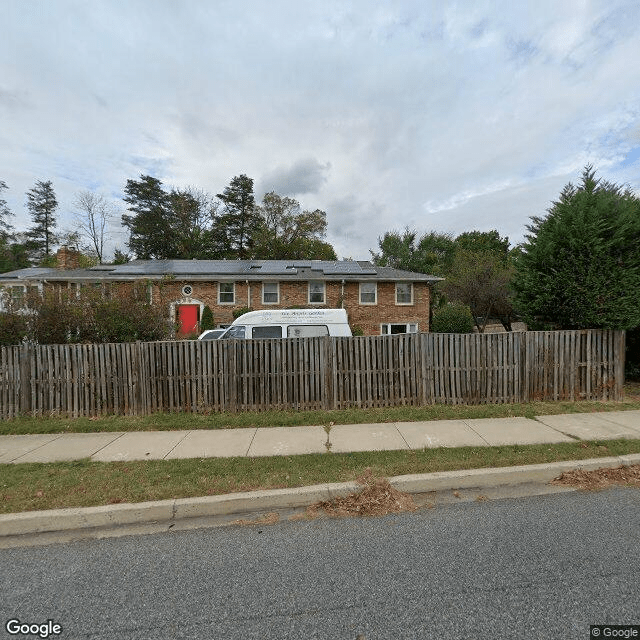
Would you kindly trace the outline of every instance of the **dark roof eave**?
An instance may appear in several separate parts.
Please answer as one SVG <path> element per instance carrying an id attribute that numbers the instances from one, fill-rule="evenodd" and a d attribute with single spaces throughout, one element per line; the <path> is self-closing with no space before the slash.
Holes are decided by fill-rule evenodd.
<path id="1" fill-rule="evenodd" d="M 365 282 L 404 281 L 436 283 L 445 279 L 443 278 L 418 274 L 409 274 L 402 276 L 375 275 L 334 275 L 312 274 L 300 276 L 277 274 L 272 275 L 266 274 L 259 275 L 239 274 L 181 274 L 169 280 L 182 281 L 251 281 L 255 282 L 272 281 L 290 282 L 320 280 L 326 281 Z M 166 275 L 151 274 L 145 275 L 128 275 L 94 274 L 55 274 L 40 276 L 14 276 L 7 278 L 0 277 L 0 282 L 27 282 L 36 281 L 59 282 L 77 282 L 81 281 L 96 282 L 131 282 L 144 280 L 158 282 L 166 279 Z"/>

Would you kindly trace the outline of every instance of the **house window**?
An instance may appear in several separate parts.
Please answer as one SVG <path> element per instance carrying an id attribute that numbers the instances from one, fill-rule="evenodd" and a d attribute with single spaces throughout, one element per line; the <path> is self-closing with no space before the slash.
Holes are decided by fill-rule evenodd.
<path id="1" fill-rule="evenodd" d="M 396 305 L 408 305 L 413 304 L 413 287 L 412 283 L 398 282 L 396 285 Z"/>
<path id="2" fill-rule="evenodd" d="M 317 303 L 321 304 L 325 302 L 325 283 L 322 281 L 309 281 L 309 303 Z"/>
<path id="3" fill-rule="evenodd" d="M 191 285 L 186 285 L 182 287 L 182 292 L 183 296 L 188 297 L 192 295 L 193 291 L 193 289 Z"/>
<path id="4" fill-rule="evenodd" d="M 417 333 L 418 329 L 418 323 L 386 323 L 381 325 L 381 335 L 389 335 L 409 333 Z"/>
<path id="5" fill-rule="evenodd" d="M 235 301 L 235 283 L 224 283 L 222 281 L 219 285 L 219 289 L 218 304 L 233 304 Z"/>
<path id="6" fill-rule="evenodd" d="M 20 285 L 10 287 L 11 293 L 11 298 L 14 302 L 19 303 L 24 299 L 25 287 Z"/>
<path id="7" fill-rule="evenodd" d="M 277 304 L 279 301 L 279 283 L 263 283 L 262 288 L 262 304 Z"/>
<path id="8" fill-rule="evenodd" d="M 377 302 L 377 283 L 360 283 L 360 305 L 375 305 Z"/>

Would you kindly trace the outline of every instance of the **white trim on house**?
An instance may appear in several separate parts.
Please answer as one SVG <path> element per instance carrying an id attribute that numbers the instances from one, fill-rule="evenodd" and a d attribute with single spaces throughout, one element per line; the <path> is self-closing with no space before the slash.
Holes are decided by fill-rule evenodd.
<path id="1" fill-rule="evenodd" d="M 358 299 L 360 305 L 377 305 L 377 282 L 360 282 L 359 285 L 359 295 Z M 363 301 L 363 294 L 370 296 L 373 292 L 373 300 Z M 369 288 L 373 286 L 373 291 L 363 291 L 363 287 Z"/>
<path id="2" fill-rule="evenodd" d="M 414 304 L 414 291 L 413 282 L 396 282 L 395 287 L 395 304 L 398 306 L 408 306 Z M 410 301 L 399 301 L 399 288 L 408 285 L 409 287 L 409 293 Z"/>
<path id="3" fill-rule="evenodd" d="M 236 295 L 235 290 L 235 282 L 218 282 L 218 294 L 217 299 L 218 301 L 218 305 L 231 305 L 235 304 Z M 221 301 L 221 295 L 223 294 L 228 295 L 230 292 L 233 300 L 227 301 Z M 224 287 L 231 285 L 231 292 L 226 291 L 224 293 L 222 290 L 223 285 Z"/>
<path id="4" fill-rule="evenodd" d="M 326 304 L 326 282 L 322 280 L 309 280 L 308 283 L 308 304 Z M 316 291 L 312 291 L 312 285 L 321 285 L 322 300 L 311 300 L 313 294 L 317 296 L 320 292 L 318 287 Z"/>
<path id="5" fill-rule="evenodd" d="M 280 282 L 262 282 L 262 305 L 280 304 Z M 268 300 L 270 301 L 265 300 L 265 293 L 272 295 L 275 293 L 276 300 Z M 268 292 L 265 291 L 265 286 L 267 285 L 271 286 L 275 285 L 275 292 L 272 291 Z"/>
<path id="6" fill-rule="evenodd" d="M 198 299 L 187 297 L 182 298 L 182 299 L 174 301 L 169 304 L 169 312 L 170 322 L 175 325 L 177 321 L 176 318 L 176 310 L 177 306 L 186 305 L 199 305 L 200 309 L 199 314 L 199 318 L 202 318 L 203 311 L 205 306 L 206 306 L 204 302 Z"/>
<path id="7" fill-rule="evenodd" d="M 397 323 L 381 323 L 380 327 L 381 331 L 381 335 L 390 335 L 404 333 L 418 333 L 418 323 L 406 322 L 399 322 Z"/>

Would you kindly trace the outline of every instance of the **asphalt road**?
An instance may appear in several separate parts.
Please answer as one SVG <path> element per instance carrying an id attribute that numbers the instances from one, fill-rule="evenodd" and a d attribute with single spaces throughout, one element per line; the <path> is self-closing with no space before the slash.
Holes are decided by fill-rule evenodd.
<path id="1" fill-rule="evenodd" d="M 596 494 L 572 493 L 483 502 L 468 502 L 384 518 L 329 520 L 200 530 L 0 551 L 1 637 L 37 637 L 8 635 L 4 624 L 12 617 L 24 623 L 44 623 L 49 619 L 63 627 L 60 638 L 177 639 L 317 638 L 352 639 L 363 633 L 367 640 L 486 638 L 588 639 L 590 624 L 640 624 L 640 490 L 613 489 Z"/>

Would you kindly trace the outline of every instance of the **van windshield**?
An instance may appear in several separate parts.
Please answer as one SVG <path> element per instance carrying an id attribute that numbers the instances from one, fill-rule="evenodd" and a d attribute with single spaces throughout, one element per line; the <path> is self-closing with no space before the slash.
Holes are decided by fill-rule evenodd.
<path id="1" fill-rule="evenodd" d="M 219 339 L 245 339 L 245 326 L 241 325 L 237 325 L 229 328 Z"/>

